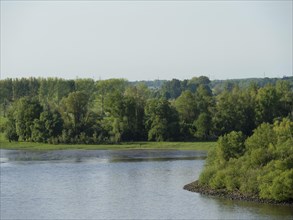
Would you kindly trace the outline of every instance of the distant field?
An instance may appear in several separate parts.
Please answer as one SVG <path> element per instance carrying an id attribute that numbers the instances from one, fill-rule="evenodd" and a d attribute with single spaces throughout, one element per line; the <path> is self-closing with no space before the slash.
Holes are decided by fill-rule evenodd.
<path id="1" fill-rule="evenodd" d="M 68 149 L 93 150 L 107 150 L 105 149 L 113 150 L 118 149 L 116 150 L 139 149 L 167 149 L 190 150 L 203 150 L 207 151 L 216 145 L 216 142 L 124 142 L 120 144 L 105 144 L 95 145 L 77 144 L 73 145 L 69 144 L 59 144 L 57 145 L 40 143 L 26 142 L 13 142 L 9 143 L 4 137 L 2 133 L 0 136 L 0 149 L 11 149 L 34 150 L 64 150 Z"/>

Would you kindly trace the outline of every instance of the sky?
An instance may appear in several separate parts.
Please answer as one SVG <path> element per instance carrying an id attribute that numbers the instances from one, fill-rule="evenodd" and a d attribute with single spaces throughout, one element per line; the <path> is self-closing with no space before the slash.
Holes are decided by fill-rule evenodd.
<path id="1" fill-rule="evenodd" d="M 284 1 L 277 1 L 1 1 L 1 79 L 21 77 L 59 77 L 68 79 L 83 78 L 105 79 L 114 78 L 124 78 L 129 80 L 186 79 L 202 75 L 207 76 L 211 79 L 227 79 L 261 77 L 275 77 L 292 76 L 292 26 L 292 1 Z"/>

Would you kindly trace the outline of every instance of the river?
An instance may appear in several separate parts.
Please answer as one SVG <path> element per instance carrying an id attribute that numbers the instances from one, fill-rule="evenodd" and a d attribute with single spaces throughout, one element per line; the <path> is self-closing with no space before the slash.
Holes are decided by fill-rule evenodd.
<path id="1" fill-rule="evenodd" d="M 41 152 L 1 150 L 1 182 L 0 219 L 293 219 L 293 207 L 230 200 L 211 197 L 189 192 L 182 189 L 184 185 L 197 179 L 204 165 L 205 152 L 199 151 L 156 150 L 90 151 L 77 150 Z"/>

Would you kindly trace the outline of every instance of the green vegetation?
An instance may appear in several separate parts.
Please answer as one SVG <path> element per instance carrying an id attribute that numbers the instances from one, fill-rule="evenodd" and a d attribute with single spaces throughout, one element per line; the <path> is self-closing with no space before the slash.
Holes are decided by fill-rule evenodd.
<path id="1" fill-rule="evenodd" d="M 142 83 L 131 83 L 123 79 L 112 79 L 95 81 L 91 79 L 85 79 L 67 80 L 55 78 L 42 79 L 30 78 L 0 80 L 0 126 L 1 132 L 5 132 L 6 138 L 10 141 L 30 142 L 56 144 L 116 144 L 125 142 L 156 141 L 208 141 L 215 140 L 220 136 L 232 131 L 241 132 L 245 135 L 251 135 L 254 128 L 265 122 L 272 123 L 275 118 L 293 117 L 293 102 L 292 77 L 276 80 L 263 79 L 268 83 L 263 83 L 263 87 L 259 86 L 259 81 L 250 81 L 249 86 L 239 86 L 240 81 L 230 82 L 222 89 L 216 91 L 208 77 L 201 76 L 181 81 L 177 79 L 153 83 L 147 82 L 150 88 Z"/>
<path id="2" fill-rule="evenodd" d="M 171 149 L 176 150 L 200 150 L 207 151 L 216 146 L 216 142 L 129 142 L 125 142 L 118 144 L 101 144 L 97 145 L 83 144 L 56 144 L 58 145 L 42 143 L 26 142 L 10 142 L 5 139 L 3 134 L 0 133 L 0 149 L 26 150 L 46 150 L 44 151 L 51 150 L 117 150 L 140 149 L 158 149 L 167 150 Z"/>
<path id="3" fill-rule="evenodd" d="M 267 199 L 279 201 L 293 201 L 293 122 L 287 118 L 275 121 L 274 125 L 266 123 L 261 124 L 258 128 L 254 130 L 253 135 L 245 139 L 243 133 L 234 131 L 219 138 L 216 147 L 209 152 L 206 164 L 204 170 L 201 174 L 199 180 L 199 184 L 203 187 L 209 187 L 218 190 L 225 190 L 229 192 L 239 192 L 245 196 L 256 197 L 263 199 Z"/>
<path id="4" fill-rule="evenodd" d="M 201 76 L 186 80 L 173 79 L 169 81 L 137 82 L 131 83 L 123 79 L 96 80 L 88 79 L 67 80 L 55 78 L 42 79 L 30 78 L 0 80 L 0 132 L 4 132 L 6 139 L 1 135 L 1 148 L 14 149 L 46 150 L 69 149 L 161 149 L 210 150 L 205 171 L 201 174 L 199 182 L 203 187 L 241 193 L 246 196 L 250 196 L 279 201 L 287 201 L 293 199 L 293 83 L 293 77 L 288 77 L 281 79 L 249 79 L 245 80 L 211 81 L 206 76 Z M 215 140 L 219 138 L 216 148 L 214 142 L 199 142 Z M 185 141 L 183 142 L 168 142 L 170 141 Z"/>

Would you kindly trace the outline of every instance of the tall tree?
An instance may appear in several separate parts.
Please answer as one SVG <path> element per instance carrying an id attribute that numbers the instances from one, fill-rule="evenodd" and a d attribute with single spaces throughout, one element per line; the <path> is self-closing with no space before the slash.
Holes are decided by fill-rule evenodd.
<path id="1" fill-rule="evenodd" d="M 189 91 L 185 91 L 175 100 L 174 105 L 179 114 L 180 119 L 182 122 L 192 124 L 195 119 L 197 118 L 198 114 L 197 103 L 195 102 L 195 98 L 194 94 Z"/>
<path id="2" fill-rule="evenodd" d="M 72 129 L 72 131 L 74 136 L 78 135 L 83 131 L 87 129 L 87 125 L 89 122 L 91 111 L 90 113 L 88 109 L 89 99 L 88 95 L 83 92 L 74 92 L 70 93 L 67 97 L 62 100 L 61 111 L 62 115 L 65 125 L 68 129 Z"/>
<path id="3" fill-rule="evenodd" d="M 49 104 L 56 108 L 60 103 L 60 101 L 70 93 L 74 91 L 75 91 L 75 81 L 73 80 L 67 80 L 55 78 L 49 78 L 45 79 L 41 79 L 40 81 L 40 85 L 38 93 L 40 102 L 45 105 Z"/>
<path id="4" fill-rule="evenodd" d="M 276 82 L 276 91 L 278 95 L 279 99 L 278 113 L 279 114 L 282 116 L 291 116 L 292 120 L 293 118 L 293 83 L 291 86 L 289 82 L 289 81 L 280 80 Z"/>
<path id="5" fill-rule="evenodd" d="M 144 110 L 149 93 L 149 92 L 148 88 L 144 85 L 140 84 L 139 85 L 132 87 L 128 87 L 125 92 L 124 96 L 124 100 L 125 114 L 123 118 L 124 118 L 125 126 L 125 130 L 123 135 L 123 139 L 126 140 L 145 140 L 146 138 L 146 132 L 144 124 L 144 114 L 145 114 Z"/>
<path id="6" fill-rule="evenodd" d="M 2 111 L 4 117 L 6 117 L 6 114 L 8 110 L 8 108 L 11 102 L 12 102 L 13 96 L 12 97 L 13 92 L 12 87 L 13 89 L 12 79 L 8 79 L 6 80 L 0 80 L 0 108 Z"/>
<path id="7" fill-rule="evenodd" d="M 128 84 L 128 83 L 126 80 L 122 79 L 110 79 L 108 80 L 103 80 L 97 81 L 96 85 L 97 89 L 96 105 L 97 111 L 101 116 L 104 116 L 105 112 L 105 102 L 107 102 L 108 97 L 111 96 L 112 93 L 116 93 L 123 94 Z"/>
<path id="8" fill-rule="evenodd" d="M 178 114 L 176 110 L 167 100 L 163 99 L 157 100 L 159 99 L 152 99 L 147 102 L 147 104 L 145 109 L 146 119 L 146 124 L 148 131 L 148 140 L 162 141 L 171 140 L 175 140 L 178 138 L 179 134 L 179 119 Z"/>
<path id="9" fill-rule="evenodd" d="M 163 98 L 164 96 L 167 99 L 175 99 L 180 96 L 181 92 L 182 92 L 181 88 L 181 84 L 179 80 L 177 79 L 172 79 L 171 81 L 167 81 L 163 84 L 161 90 Z"/>
<path id="10" fill-rule="evenodd" d="M 194 130 L 193 127 L 193 123 L 196 119 L 199 113 L 197 108 L 197 104 L 195 101 L 195 96 L 191 91 L 187 90 L 187 91 L 182 92 L 182 94 L 175 100 L 174 105 L 177 111 L 178 111 L 180 122 L 180 132 L 184 140 L 185 139 L 189 139 L 193 137 Z"/>
<path id="11" fill-rule="evenodd" d="M 14 116 L 16 131 L 17 135 L 19 136 L 21 140 L 28 141 L 31 139 L 32 129 L 33 124 L 34 120 L 39 118 L 40 115 L 43 110 L 42 106 L 40 104 L 37 99 L 33 99 L 27 97 L 21 98 L 15 103 L 14 109 L 15 107 Z"/>
<path id="12" fill-rule="evenodd" d="M 273 85 L 269 84 L 269 85 L 259 89 L 256 97 L 256 110 L 255 108 L 256 120 L 257 124 L 262 124 L 260 123 L 265 122 L 272 123 L 274 118 L 281 116 L 279 106 L 280 108 L 280 98 L 275 87 Z"/>
<path id="13" fill-rule="evenodd" d="M 254 97 L 250 95 L 250 90 L 241 91 L 236 85 L 230 93 L 228 90 L 223 91 L 220 95 L 217 96 L 217 101 L 214 114 L 213 121 L 217 135 L 221 135 L 233 131 L 242 131 L 245 135 L 250 134 L 255 126 L 254 122 L 255 120 L 254 111 L 254 107 L 253 103 L 254 101 Z"/>
<path id="14" fill-rule="evenodd" d="M 49 139 L 58 137 L 58 136 L 62 134 L 63 124 L 63 122 L 60 113 L 57 111 L 52 111 L 49 109 L 47 109 L 40 114 L 40 118 L 34 120 L 32 128 L 32 140 L 36 142 L 48 142 Z"/>
<path id="15" fill-rule="evenodd" d="M 208 113 L 203 112 L 205 113 L 201 113 L 197 119 L 194 122 L 193 126 L 195 127 L 195 131 L 194 136 L 201 140 L 206 140 L 210 138 L 211 137 L 212 127 L 212 122 L 211 115 Z"/>

